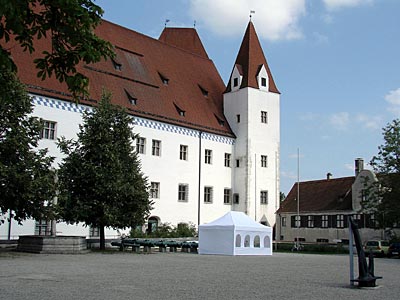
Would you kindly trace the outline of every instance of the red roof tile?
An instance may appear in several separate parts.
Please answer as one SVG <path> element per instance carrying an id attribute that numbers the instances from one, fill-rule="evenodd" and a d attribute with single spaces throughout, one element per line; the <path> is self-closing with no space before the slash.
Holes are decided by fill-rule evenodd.
<path id="1" fill-rule="evenodd" d="M 259 71 L 261 66 L 264 65 L 267 71 L 269 79 L 269 92 L 280 93 L 276 86 L 271 72 L 268 65 L 256 32 L 253 23 L 249 22 L 248 26 L 245 33 L 239 52 L 236 59 L 235 65 L 240 65 L 242 69 L 241 74 L 242 72 L 243 77 L 241 85 L 241 88 L 249 87 L 258 88 L 257 77 Z M 227 86 L 226 92 L 231 92 L 231 84 L 230 80 Z"/>
<path id="2" fill-rule="evenodd" d="M 234 137 L 223 113 L 223 94 L 225 86 L 214 64 L 208 57 L 194 29 L 179 29 L 169 28 L 165 30 L 161 36 L 162 41 L 157 40 L 104 20 L 96 29 L 97 35 L 115 45 L 116 58 L 90 65 L 81 65 L 76 68 L 90 79 L 89 91 L 92 101 L 82 101 L 82 103 L 92 105 L 101 98 L 103 89 L 110 91 L 113 96 L 113 103 L 126 107 L 131 114 L 152 119 L 208 132 Z M 31 93 L 54 97 L 66 100 L 72 100 L 65 84 L 61 84 L 53 77 L 42 81 L 36 77 L 37 71 L 33 63 L 33 59 L 39 56 L 42 51 L 50 49 L 50 44 L 48 40 L 42 39 L 35 42 L 36 52 L 31 55 L 12 42 L 7 45 L 18 68 L 21 81 L 27 85 Z M 137 99 L 137 105 L 130 104 L 127 93 Z M 175 105 L 185 111 L 185 116 L 180 116 Z M 120 64 L 121 70 L 115 69 L 114 62 Z M 224 126 L 219 122 L 218 118 L 224 121 Z M 163 79 L 167 79 L 168 83 L 163 83 Z"/>
<path id="3" fill-rule="evenodd" d="M 346 177 L 333 179 L 319 180 L 314 181 L 300 182 L 299 189 L 299 199 L 300 197 L 299 208 L 300 212 L 318 212 L 331 211 L 352 210 L 352 184 L 354 183 L 355 177 Z M 277 213 L 292 213 L 297 212 L 297 183 L 295 183 L 286 198 L 281 204 L 280 208 L 278 209 Z"/>

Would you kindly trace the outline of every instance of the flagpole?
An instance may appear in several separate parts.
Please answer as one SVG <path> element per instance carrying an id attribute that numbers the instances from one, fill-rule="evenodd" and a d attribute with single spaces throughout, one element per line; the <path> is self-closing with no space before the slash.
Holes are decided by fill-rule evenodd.
<path id="1" fill-rule="evenodd" d="M 297 152 L 297 220 L 296 225 L 297 229 L 296 246 L 298 251 L 299 249 L 300 244 L 299 241 L 299 237 L 300 221 L 300 217 L 299 213 L 300 207 L 299 203 L 300 203 L 300 161 L 300 151 L 298 147 Z"/>

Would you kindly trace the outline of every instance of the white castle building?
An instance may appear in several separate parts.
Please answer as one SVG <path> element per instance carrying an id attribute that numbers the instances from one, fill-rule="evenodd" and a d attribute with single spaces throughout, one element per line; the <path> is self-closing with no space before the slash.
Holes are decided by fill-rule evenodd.
<path id="1" fill-rule="evenodd" d="M 10 48 L 21 79 L 26 85 L 34 103 L 34 115 L 46 121 L 40 148 L 48 148 L 51 155 L 56 157 L 54 168 L 58 166 L 62 158 L 56 144 L 57 137 L 76 138 L 83 111 L 91 109 L 99 101 L 103 88 L 111 92 L 113 102 L 126 108 L 135 120 L 134 132 L 139 134 L 136 144 L 143 171 L 151 185 L 150 192 L 154 205 L 146 227 L 153 231 L 157 224 L 167 222 L 175 225 L 181 222 L 199 224 L 207 223 L 230 211 L 242 211 L 259 223 L 275 225 L 275 213 L 279 204 L 280 101 L 280 94 L 275 84 L 257 36 L 253 23 L 249 23 L 228 83 L 224 84 L 212 61 L 208 56 L 195 29 L 189 28 L 165 28 L 158 40 L 105 21 L 95 31 L 99 36 L 115 45 L 116 58 L 90 65 L 80 65 L 78 69 L 90 79 L 90 99 L 75 104 L 65 85 L 52 78 L 42 81 L 35 76 L 37 72 L 33 63 L 34 55 L 24 52 L 17 46 Z M 94 236 L 97 231 L 81 225 L 71 225 L 40 220 L 27 220 L 21 226 L 14 222 L 0 225 L 0 239 L 15 238 L 23 234 L 48 234 Z M 50 46 L 49 41 L 41 40 L 35 42 L 37 55 Z M 108 228 L 105 237 L 116 237 L 117 231 Z"/>

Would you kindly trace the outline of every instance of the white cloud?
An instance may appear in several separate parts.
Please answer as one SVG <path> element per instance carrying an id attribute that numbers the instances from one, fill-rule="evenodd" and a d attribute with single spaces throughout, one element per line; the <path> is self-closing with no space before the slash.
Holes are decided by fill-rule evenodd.
<path id="1" fill-rule="evenodd" d="M 325 5 L 328 10 L 335 10 L 343 8 L 354 7 L 367 4 L 372 4 L 374 0 L 323 0 L 323 1 Z"/>
<path id="2" fill-rule="evenodd" d="M 391 91 L 384 97 L 385 99 L 389 104 L 388 110 L 394 114 L 396 115 L 400 115 L 400 88 L 396 89 L 398 90 L 393 90 Z"/>
<path id="3" fill-rule="evenodd" d="M 328 119 L 330 120 L 330 124 L 337 129 L 341 130 L 345 130 L 347 128 L 350 121 L 350 116 L 348 112 L 342 112 L 334 114 Z"/>
<path id="4" fill-rule="evenodd" d="M 371 116 L 364 114 L 358 114 L 356 117 L 357 122 L 361 123 L 365 128 L 372 129 L 379 129 L 383 126 L 381 126 L 382 121 L 382 117 L 378 115 Z"/>
<path id="5" fill-rule="evenodd" d="M 243 1 L 221 0 L 190 0 L 190 14 L 197 20 L 199 25 L 203 24 L 210 30 L 220 35 L 243 35 L 244 30 L 249 18 L 250 10 L 256 11 L 252 19 L 256 27 L 258 35 L 262 38 L 273 40 L 284 40 L 297 39 L 302 37 L 302 33 L 298 24 L 299 20 L 306 12 L 305 0 L 251 0 Z"/>

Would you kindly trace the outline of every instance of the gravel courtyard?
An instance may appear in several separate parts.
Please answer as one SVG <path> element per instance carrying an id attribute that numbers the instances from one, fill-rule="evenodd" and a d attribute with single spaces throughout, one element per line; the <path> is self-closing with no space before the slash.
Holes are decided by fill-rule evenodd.
<path id="1" fill-rule="evenodd" d="M 379 287 L 371 289 L 349 288 L 349 257 L 345 255 L 323 255 L 280 253 L 275 253 L 271 256 L 232 257 L 228 256 L 207 256 L 185 253 L 134 254 L 129 252 L 93 253 L 78 255 L 44 255 L 9 252 L 0 252 L 0 299 L 55 299 L 59 300 L 68 299 L 322 299 L 398 299 L 400 294 L 400 259 L 375 259 L 375 274 L 384 278 L 377 281 Z M 357 260 L 355 256 L 356 278 L 358 275 Z"/>

